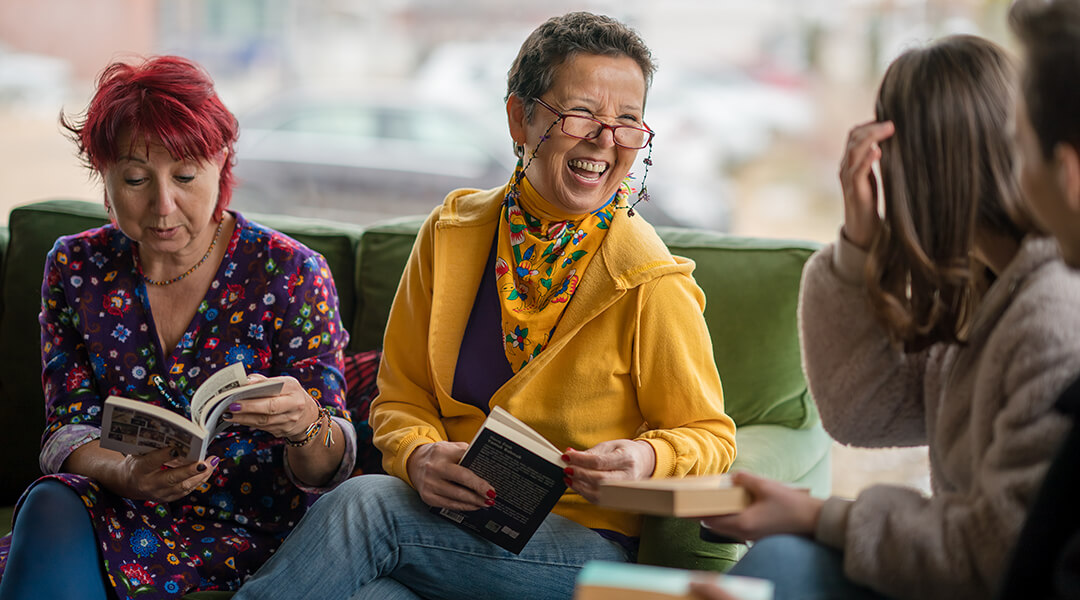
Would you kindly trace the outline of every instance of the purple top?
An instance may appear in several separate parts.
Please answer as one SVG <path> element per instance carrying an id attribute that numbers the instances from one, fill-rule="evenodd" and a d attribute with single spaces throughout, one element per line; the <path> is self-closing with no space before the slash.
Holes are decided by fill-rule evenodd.
<path id="1" fill-rule="evenodd" d="M 496 250 L 494 244 L 486 262 L 481 281 L 462 340 L 452 386 L 452 395 L 458 401 L 476 406 L 488 414 L 490 399 L 498 389 L 510 379 L 514 374 L 503 348 L 503 335 L 501 325 L 501 314 L 494 266 Z"/>

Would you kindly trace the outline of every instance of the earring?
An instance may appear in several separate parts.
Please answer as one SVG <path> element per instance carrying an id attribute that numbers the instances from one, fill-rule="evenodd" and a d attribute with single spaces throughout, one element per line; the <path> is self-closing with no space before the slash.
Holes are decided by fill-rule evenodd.
<path id="1" fill-rule="evenodd" d="M 638 194 L 637 200 L 629 206 L 627 214 L 630 218 L 636 215 L 634 208 L 640 201 L 649 201 L 649 195 L 646 182 L 649 169 L 653 164 L 651 157 L 653 148 L 651 140 L 649 146 L 649 151 L 647 157 L 642 161 L 645 166 L 645 170 L 642 177 L 641 188 Z"/>

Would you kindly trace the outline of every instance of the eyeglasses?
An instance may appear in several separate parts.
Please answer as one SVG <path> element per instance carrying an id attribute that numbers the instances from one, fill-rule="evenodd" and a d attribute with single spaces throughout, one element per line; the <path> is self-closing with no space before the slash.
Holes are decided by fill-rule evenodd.
<path id="1" fill-rule="evenodd" d="M 592 140 L 598 138 L 605 129 L 611 129 L 613 136 L 613 140 L 616 145 L 629 149 L 641 149 L 647 147 L 652 140 L 655 134 L 644 122 L 644 128 L 624 125 L 609 125 L 591 117 L 562 113 L 539 98 L 534 98 L 535 101 L 558 116 L 561 122 L 560 126 L 563 133 L 574 138 L 586 140 Z"/>

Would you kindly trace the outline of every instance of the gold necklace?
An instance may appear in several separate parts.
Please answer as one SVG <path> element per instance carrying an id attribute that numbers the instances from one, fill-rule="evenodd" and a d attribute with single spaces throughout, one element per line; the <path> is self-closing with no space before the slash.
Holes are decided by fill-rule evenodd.
<path id="1" fill-rule="evenodd" d="M 156 286 L 166 286 L 177 282 L 183 279 L 192 273 L 205 263 L 212 253 L 215 247 L 224 223 L 224 217 L 218 225 L 213 239 L 206 252 L 199 261 L 185 272 L 178 276 L 167 280 L 155 280 L 148 277 L 144 274 L 142 276 L 143 280 L 148 284 Z M 137 263 L 138 253 L 135 253 Z"/>

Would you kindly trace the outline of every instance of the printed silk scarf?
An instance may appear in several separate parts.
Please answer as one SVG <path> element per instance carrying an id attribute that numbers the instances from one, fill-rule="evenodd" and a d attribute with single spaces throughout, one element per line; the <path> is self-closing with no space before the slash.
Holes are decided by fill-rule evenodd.
<path id="1" fill-rule="evenodd" d="M 515 374 L 546 347 L 585 270 L 604 238 L 617 206 L 624 204 L 631 191 L 627 180 L 604 206 L 585 216 L 554 212 L 524 176 L 520 178 L 520 191 L 512 182 L 508 187 L 499 224 L 497 255 L 495 263 L 496 283 L 500 300 L 505 354 Z M 519 179 L 520 163 L 511 182 Z"/>

